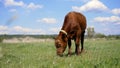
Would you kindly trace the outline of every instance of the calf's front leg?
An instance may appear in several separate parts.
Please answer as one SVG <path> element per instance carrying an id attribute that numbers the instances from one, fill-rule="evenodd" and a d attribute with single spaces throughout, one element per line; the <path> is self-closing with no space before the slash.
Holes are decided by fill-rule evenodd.
<path id="1" fill-rule="evenodd" d="M 79 49 L 80 43 L 79 45 L 80 41 L 80 38 L 78 36 L 75 40 L 75 44 L 76 48 L 75 47 L 75 52 L 78 56 L 80 53 L 80 47 Z"/>
<path id="2" fill-rule="evenodd" d="M 71 55 L 71 39 L 68 39 L 68 56 Z"/>

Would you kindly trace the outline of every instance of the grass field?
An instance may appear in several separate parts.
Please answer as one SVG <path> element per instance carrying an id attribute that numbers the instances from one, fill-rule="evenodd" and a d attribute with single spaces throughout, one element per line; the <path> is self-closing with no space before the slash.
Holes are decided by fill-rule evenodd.
<path id="1" fill-rule="evenodd" d="M 86 40 L 85 43 L 85 51 L 79 56 L 73 55 L 69 57 L 66 56 L 60 57 L 56 56 L 56 50 L 54 46 L 54 42 L 50 42 L 32 43 L 0 43 L 0 68 L 120 68 L 120 40 Z M 72 52 L 74 52 L 74 43 L 72 46 Z M 67 49 L 64 54 L 65 55 L 67 54 Z"/>

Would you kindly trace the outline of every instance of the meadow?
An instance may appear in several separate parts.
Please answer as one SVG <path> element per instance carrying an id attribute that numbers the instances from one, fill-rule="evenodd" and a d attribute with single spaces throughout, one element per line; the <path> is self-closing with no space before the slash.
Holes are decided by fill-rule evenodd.
<path id="1" fill-rule="evenodd" d="M 0 43 L 0 68 L 120 68 L 120 40 L 110 40 L 102 39 L 94 40 L 88 39 L 90 40 L 85 40 L 85 46 L 84 44 L 85 49 L 83 53 L 81 55 L 77 56 L 74 54 L 71 56 L 66 56 L 68 50 L 66 48 L 66 50 L 63 57 L 60 57 L 56 55 L 56 50 L 54 46 L 54 40 L 53 42 L 49 42 L 29 43 Z M 73 42 L 72 47 L 72 52 L 74 52 L 75 47 Z"/>

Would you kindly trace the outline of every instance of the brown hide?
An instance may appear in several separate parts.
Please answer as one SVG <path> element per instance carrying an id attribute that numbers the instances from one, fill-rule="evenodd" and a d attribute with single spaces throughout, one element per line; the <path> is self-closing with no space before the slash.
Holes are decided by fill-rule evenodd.
<path id="1" fill-rule="evenodd" d="M 59 31 L 59 35 L 58 35 L 55 40 L 55 44 L 57 51 L 57 55 L 62 55 L 65 50 L 67 46 L 67 42 L 68 44 L 68 53 L 70 56 L 71 52 L 71 40 L 72 38 L 75 42 L 76 48 L 75 47 L 75 52 L 78 56 L 83 50 L 83 45 L 84 39 L 84 35 L 86 27 L 86 20 L 85 16 L 80 13 L 76 12 L 69 12 L 65 17 L 63 25 L 60 32 Z M 81 40 L 81 51 L 80 53 L 79 44 Z"/>

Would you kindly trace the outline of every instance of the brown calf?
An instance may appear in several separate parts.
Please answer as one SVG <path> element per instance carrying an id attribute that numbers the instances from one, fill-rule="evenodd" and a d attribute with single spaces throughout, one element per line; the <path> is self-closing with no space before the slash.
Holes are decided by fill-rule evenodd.
<path id="1" fill-rule="evenodd" d="M 80 13 L 76 12 L 69 12 L 65 17 L 63 25 L 60 32 L 59 31 L 59 35 L 58 35 L 55 40 L 55 44 L 57 51 L 57 55 L 62 56 L 62 55 L 65 50 L 67 46 L 67 42 L 68 44 L 68 55 L 71 55 L 71 40 L 73 39 L 75 42 L 76 48 L 75 49 L 75 53 L 78 55 L 83 51 L 84 35 L 86 27 L 86 20 L 85 16 Z M 80 51 L 79 44 L 81 40 L 81 52 Z"/>

